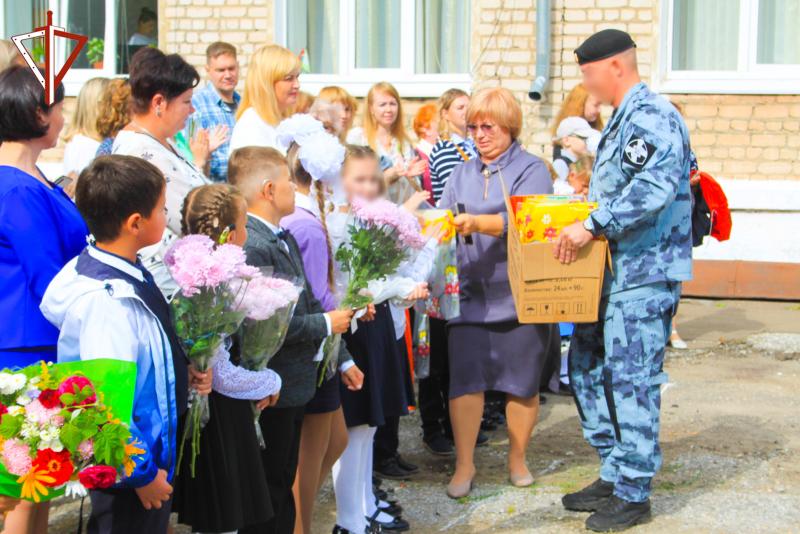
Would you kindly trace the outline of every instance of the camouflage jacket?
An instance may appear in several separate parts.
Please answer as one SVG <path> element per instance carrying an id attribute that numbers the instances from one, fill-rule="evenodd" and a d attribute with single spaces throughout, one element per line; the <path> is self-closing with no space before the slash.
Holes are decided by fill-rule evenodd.
<path id="1" fill-rule="evenodd" d="M 678 111 L 664 98 L 654 93 L 642 82 L 630 89 L 605 128 L 599 146 L 591 180 L 589 198 L 600 205 L 592 214 L 589 225 L 595 234 L 607 236 L 612 256 L 613 274 L 607 273 L 604 295 L 653 283 L 683 281 L 691 278 L 691 235 L 690 152 L 688 131 Z"/>

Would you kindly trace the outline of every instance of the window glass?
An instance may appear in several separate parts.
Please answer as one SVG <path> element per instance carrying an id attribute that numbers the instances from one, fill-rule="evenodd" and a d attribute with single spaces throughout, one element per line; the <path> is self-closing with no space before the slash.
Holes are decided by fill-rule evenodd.
<path id="1" fill-rule="evenodd" d="M 691 70 L 714 71 L 736 70 L 737 66 L 739 35 L 739 16 L 740 2 L 736 0 L 673 0 L 672 70 Z"/>
<path id="2" fill-rule="evenodd" d="M 401 0 L 356 0 L 355 55 L 356 68 L 400 68 L 401 24 Z"/>
<path id="3" fill-rule="evenodd" d="M 761 64 L 800 64 L 800 32 L 797 28 L 797 24 L 800 19 L 800 0 L 760 0 L 758 12 L 758 31 L 757 62 Z"/>
<path id="4" fill-rule="evenodd" d="M 310 0 L 304 1 L 288 0 L 287 5 L 287 47 L 295 53 L 305 50 L 305 56 L 311 73 L 331 74 L 339 72 L 339 0 Z"/>
<path id="5" fill-rule="evenodd" d="M 416 0 L 416 29 L 415 72 L 420 73 L 469 73 L 469 49 L 470 17 L 469 0 Z"/>

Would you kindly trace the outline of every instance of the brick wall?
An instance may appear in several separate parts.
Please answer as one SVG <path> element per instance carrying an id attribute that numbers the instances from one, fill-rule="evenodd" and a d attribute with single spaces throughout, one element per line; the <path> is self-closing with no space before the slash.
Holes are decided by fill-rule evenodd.
<path id="1" fill-rule="evenodd" d="M 240 55 L 239 59 L 245 73 L 249 56 L 261 45 L 274 41 L 274 12 L 272 0 L 159 0 L 159 45 L 162 50 L 179 53 L 202 73 L 205 62 L 205 50 L 210 43 L 220 40 L 228 42 L 236 46 Z"/>
<path id="2" fill-rule="evenodd" d="M 532 102 L 526 96 L 535 68 L 535 0 L 477 0 L 472 4 L 477 12 L 476 39 L 472 52 L 477 61 L 475 69 L 476 86 L 501 85 L 519 94 L 525 114 L 525 132 L 522 140 L 532 152 L 550 157 L 550 127 L 568 91 L 580 82 L 580 73 L 572 52 L 584 38 L 596 31 L 610 27 L 627 30 L 637 43 L 640 72 L 647 83 L 655 71 L 658 52 L 659 0 L 552 0 L 552 35 L 551 80 L 543 103 Z M 683 105 L 694 148 L 703 169 L 726 178 L 757 179 L 800 179 L 800 96 L 734 95 L 670 95 L 671 99 Z"/>

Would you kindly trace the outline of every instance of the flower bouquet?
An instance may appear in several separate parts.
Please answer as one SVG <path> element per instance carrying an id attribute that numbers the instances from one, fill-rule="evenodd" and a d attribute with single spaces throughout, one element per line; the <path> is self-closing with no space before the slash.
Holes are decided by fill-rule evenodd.
<path id="1" fill-rule="evenodd" d="M 238 306 L 246 315 L 239 331 L 240 347 L 240 365 L 249 370 L 260 371 L 266 368 L 269 361 L 279 350 L 286 336 L 302 287 L 291 281 L 269 276 L 257 276 L 251 280 Z M 256 432 L 261 448 L 266 446 L 259 422 L 260 411 L 253 402 Z"/>
<path id="2" fill-rule="evenodd" d="M 108 488 L 133 472 L 137 456 L 145 452 L 133 437 L 127 423 L 131 417 L 136 370 L 135 363 L 106 359 L 55 364 L 40 364 L 13 371 L 5 370 L 0 372 L 0 494 L 37 502 L 49 500 L 65 493 L 69 496 L 80 497 L 87 495 L 87 490 Z"/>
<path id="3" fill-rule="evenodd" d="M 355 197 L 350 204 L 353 221 L 348 227 L 348 239 L 340 245 L 335 254 L 340 270 L 348 275 L 348 280 L 339 306 L 345 309 L 359 310 L 373 301 L 367 290 L 369 282 L 385 279 L 397 271 L 402 262 L 408 259 L 410 251 L 421 249 L 427 241 L 421 234 L 419 222 L 414 215 L 388 200 L 380 199 L 368 201 Z M 323 367 L 324 372 L 320 379 L 320 383 L 330 371 L 330 365 L 338 351 L 340 336 L 336 335 L 326 339 L 324 350 Z"/>
<path id="4" fill-rule="evenodd" d="M 423 230 L 430 226 L 440 225 L 443 231 L 437 247 L 432 271 L 427 281 L 430 289 L 430 296 L 425 300 L 418 301 L 414 306 L 416 312 L 414 323 L 413 338 L 414 366 L 415 374 L 419 379 L 428 377 L 430 351 L 429 340 L 429 318 L 449 320 L 460 315 L 460 289 L 457 265 L 455 230 L 453 214 L 450 210 L 430 209 L 418 212 L 422 219 Z"/>
<path id="5" fill-rule="evenodd" d="M 170 302 L 175 330 L 188 359 L 198 371 L 206 371 L 210 368 L 212 360 L 225 337 L 234 334 L 246 315 L 237 308 L 237 302 L 242 299 L 247 287 L 239 281 L 251 279 L 260 273 L 257 268 L 246 265 L 244 252 L 241 247 L 230 244 L 215 245 L 211 238 L 201 235 L 190 235 L 176 241 L 165 256 L 164 261 L 180 290 Z M 191 472 L 194 477 L 196 457 L 199 453 L 200 431 L 209 419 L 208 397 L 192 394 L 189 414 L 179 450 L 178 471 L 181 464 L 185 443 L 191 434 L 192 451 Z"/>

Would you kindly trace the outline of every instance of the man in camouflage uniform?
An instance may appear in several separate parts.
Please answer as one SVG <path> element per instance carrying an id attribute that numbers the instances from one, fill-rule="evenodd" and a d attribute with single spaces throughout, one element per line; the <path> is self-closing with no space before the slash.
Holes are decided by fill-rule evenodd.
<path id="1" fill-rule="evenodd" d="M 618 531 L 649 520 L 651 481 L 661 464 L 659 441 L 660 386 L 667 380 L 662 365 L 671 322 L 679 300 L 681 282 L 691 278 L 691 201 L 689 179 L 690 153 L 687 129 L 677 110 L 665 99 L 651 92 L 638 75 L 634 44 L 628 34 L 615 30 L 605 30 L 589 38 L 575 51 L 589 92 L 616 109 L 603 132 L 591 180 L 589 198 L 600 205 L 585 223 L 576 223 L 566 228 L 556 245 L 555 253 L 565 264 L 576 259 L 578 249 L 601 235 L 609 241 L 613 267 L 606 271 L 598 322 L 576 325 L 569 353 L 570 380 L 586 440 L 597 450 L 601 461 L 600 478 L 587 488 L 562 498 L 567 509 L 594 512 L 586 521 L 587 528 L 598 531 Z"/>

